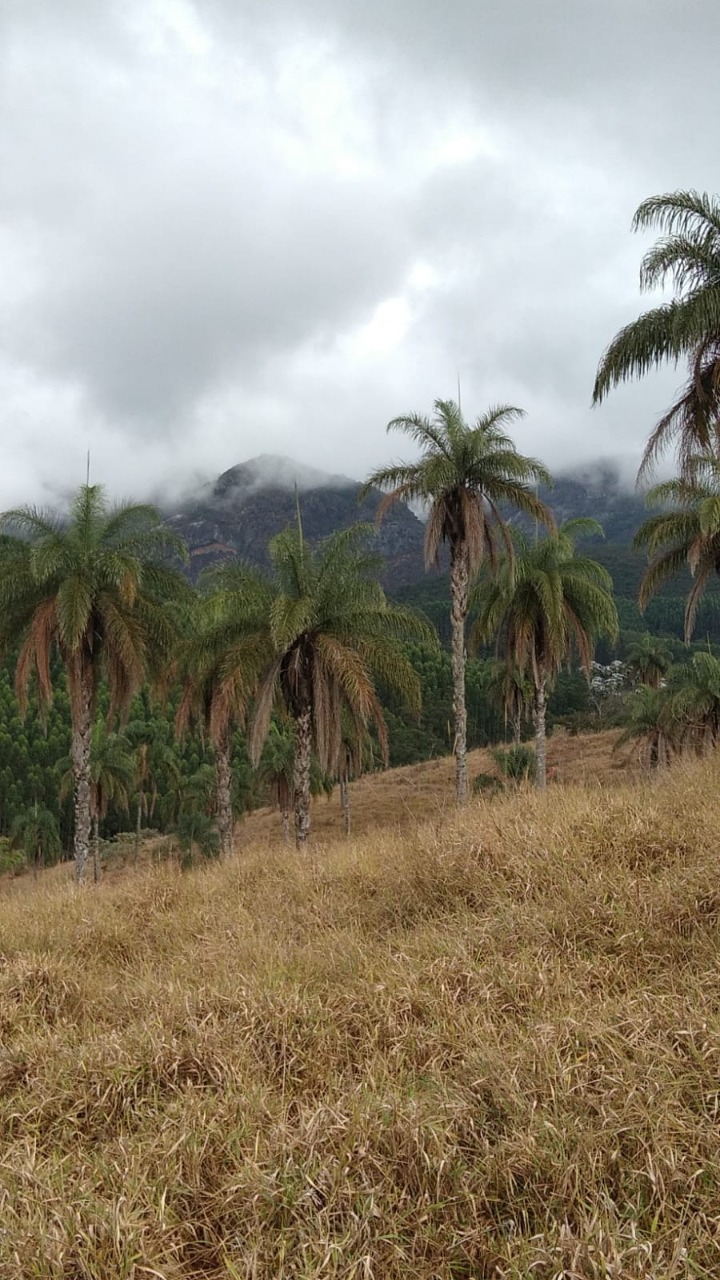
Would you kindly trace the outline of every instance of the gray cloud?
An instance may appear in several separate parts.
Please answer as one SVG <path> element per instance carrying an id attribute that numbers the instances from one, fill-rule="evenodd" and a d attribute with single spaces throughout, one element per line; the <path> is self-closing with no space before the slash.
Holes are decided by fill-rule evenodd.
<path id="1" fill-rule="evenodd" d="M 173 0 L 71 1 L 29 0 L 0 20 L 0 274 L 0 404 L 5 425 L 0 504 L 59 491 L 82 478 L 85 450 L 91 447 L 94 473 L 114 490 L 141 494 L 209 475 L 260 452 L 294 454 L 311 464 L 357 476 L 396 450 L 383 433 L 387 418 L 454 392 L 458 374 L 468 414 L 500 399 L 528 409 L 518 442 L 556 466 L 612 454 L 630 471 L 652 422 L 681 376 L 672 372 L 617 394 L 599 411 L 588 403 L 598 356 L 616 329 L 638 311 L 637 270 L 643 242 L 628 235 L 630 216 L 643 195 L 684 185 L 718 188 L 713 132 L 720 95 L 713 68 L 720 13 L 711 0 L 615 0 L 563 3 L 396 0 L 394 5 L 327 0 L 246 2 Z"/>

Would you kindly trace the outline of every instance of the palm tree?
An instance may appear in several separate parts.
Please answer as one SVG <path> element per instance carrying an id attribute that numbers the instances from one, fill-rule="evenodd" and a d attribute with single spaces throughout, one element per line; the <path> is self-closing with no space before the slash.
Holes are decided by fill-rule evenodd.
<path id="1" fill-rule="evenodd" d="M 231 855 L 234 847 L 234 817 L 232 787 L 232 740 L 234 727 L 245 727 L 251 699 L 267 655 L 267 617 L 271 596 L 268 585 L 250 570 L 236 564 L 223 566 L 207 576 L 210 591 L 195 601 L 189 615 L 179 663 L 183 689 L 176 717 L 176 732 L 182 737 L 190 724 L 195 723 L 213 747 L 215 762 L 215 798 L 221 857 Z"/>
<path id="2" fill-rule="evenodd" d="M 595 639 L 603 633 L 614 639 L 618 633 L 618 618 L 612 596 L 612 582 L 606 570 L 592 559 L 576 555 L 575 544 L 577 537 L 603 533 L 596 521 L 580 519 L 566 522 L 556 532 L 531 545 L 518 534 L 519 554 L 513 561 L 506 557 L 497 576 L 479 581 L 472 601 L 478 612 L 473 635 L 474 641 L 487 641 L 496 635 L 503 644 L 507 663 L 532 673 L 537 766 L 536 779 L 539 788 L 546 787 L 546 713 L 548 692 L 562 666 L 575 648 L 583 671 L 589 678 Z"/>
<path id="3" fill-rule="evenodd" d="M 720 572 L 720 460 L 708 453 L 691 457 L 691 473 L 659 484 L 649 491 L 646 500 L 649 506 L 661 506 L 662 510 L 648 518 L 639 529 L 634 540 L 636 546 L 647 548 L 650 560 L 640 587 L 639 600 L 642 610 L 663 583 L 687 566 L 694 580 L 687 597 L 685 615 L 685 640 L 689 641 L 693 631 L 698 605 L 710 579 Z"/>
<path id="4" fill-rule="evenodd" d="M 135 836 L 135 859 L 137 860 L 141 838 L 143 816 L 151 823 L 156 808 L 160 785 L 177 786 L 180 779 L 180 769 L 177 754 L 168 740 L 169 728 L 166 721 L 131 720 L 126 729 L 126 737 L 134 750 L 135 768 L 136 825 Z"/>
<path id="5" fill-rule="evenodd" d="M 322 774 L 337 776 L 341 746 L 341 717 L 344 710 L 361 732 L 374 725 L 385 764 L 388 758 L 387 728 L 375 685 L 377 678 L 394 690 L 417 712 L 420 705 L 420 682 L 400 642 L 414 639 L 438 645 L 430 625 L 411 611 L 389 602 L 376 579 L 377 559 L 364 549 L 372 530 L 365 525 L 336 532 L 314 551 L 304 540 L 299 518 L 297 529 L 289 528 L 271 540 L 269 551 L 275 579 L 268 602 L 264 631 L 258 638 L 265 655 L 264 670 L 258 686 L 249 746 L 251 761 L 257 766 L 269 729 L 273 707 L 278 705 L 293 719 L 295 730 L 293 785 L 296 844 L 304 846 L 310 827 L 311 765 L 314 748 Z M 225 666 L 227 680 L 235 678 L 235 659 L 231 655 Z M 245 658 L 240 649 L 240 667 Z"/>
<path id="6" fill-rule="evenodd" d="M 682 735 L 679 723 L 673 711 L 671 694 L 667 689 L 654 688 L 648 685 L 640 685 L 632 694 L 629 701 L 627 726 L 615 744 L 615 750 L 632 740 L 640 741 L 640 760 L 653 769 L 665 767 L 669 763 L 671 755 L 678 749 Z"/>
<path id="7" fill-rule="evenodd" d="M 690 664 L 676 669 L 676 681 L 672 696 L 672 710 L 679 724 L 684 727 L 684 737 L 694 742 L 702 753 L 715 748 L 720 740 L 720 661 L 707 651 L 694 654 Z"/>
<path id="8" fill-rule="evenodd" d="M 94 881 L 98 884 L 100 877 L 100 825 L 107 815 L 111 804 L 125 811 L 129 809 L 129 798 L 135 778 L 135 766 L 129 742 L 124 736 L 108 732 L 102 721 L 95 721 L 92 732 L 90 759 L 90 801 Z M 72 790 L 74 783 L 72 760 L 64 762 L 67 767 L 61 783 L 61 799 Z"/>
<path id="9" fill-rule="evenodd" d="M 290 814 L 293 803 L 294 743 L 292 733 L 272 720 L 258 766 L 258 775 L 268 786 L 271 807 L 280 811 L 284 841 L 290 843 Z"/>
<path id="10" fill-rule="evenodd" d="M 145 678 L 170 658 L 175 634 L 174 615 L 167 606 L 190 589 L 179 570 L 168 563 L 168 557 L 185 555 L 183 542 L 162 524 L 161 514 L 152 506 L 123 504 L 110 509 L 102 487 L 84 485 L 74 499 L 66 521 L 30 506 L 7 512 L 0 519 L 0 531 L 16 535 L 4 538 L 0 547 L 0 649 L 19 647 L 15 682 L 22 709 L 26 707 L 29 682 L 34 675 L 41 709 L 47 710 L 52 699 L 50 660 L 56 651 L 65 667 L 70 702 L 75 809 L 74 846 L 77 882 L 84 881 L 91 832 L 91 762 L 92 728 L 99 683 L 105 678 L 109 694 L 109 718 L 126 718 L 133 697 Z"/>
<path id="11" fill-rule="evenodd" d="M 174 798 L 175 802 L 174 819 L 177 823 L 182 815 L 206 817 L 211 820 L 213 811 L 216 786 L 215 769 L 209 764 L 201 764 L 194 772 L 181 778 Z"/>
<path id="12" fill-rule="evenodd" d="M 425 543 L 425 568 L 438 565 L 442 544 L 449 546 L 454 729 L 455 733 L 456 788 L 458 803 L 464 805 L 468 798 L 465 630 L 471 581 L 486 557 L 492 569 L 497 562 L 500 545 L 511 562 L 514 549 L 503 511 L 511 507 L 553 529 L 553 517 L 531 486 L 539 482 L 550 484 L 550 475 L 538 461 L 519 454 L 503 428 L 524 415 L 522 410 L 509 406 L 493 406 L 472 425 L 466 423 L 456 402 L 436 400 L 432 419 L 414 413 L 397 418 L 388 423 L 388 430 L 400 430 L 423 449 L 418 462 L 402 462 L 376 470 L 367 480 L 362 495 L 375 486 L 387 492 L 378 510 L 378 519 L 395 501 L 421 501 L 428 509 Z"/>
<path id="13" fill-rule="evenodd" d="M 523 721 L 532 706 L 534 689 L 529 673 L 516 665 L 511 660 L 496 663 L 491 672 L 488 691 L 491 701 L 502 709 L 504 714 L 506 732 L 508 720 L 513 725 L 513 742 L 518 745 L 521 741 Z"/>
<path id="14" fill-rule="evenodd" d="M 643 258 L 640 276 L 641 290 L 652 290 L 671 279 L 676 296 L 645 313 L 618 332 L 601 359 L 594 388 L 593 403 L 600 403 L 614 386 L 668 363 L 687 361 L 688 379 L 682 392 L 658 422 L 648 440 L 639 474 L 646 472 L 662 452 L 675 441 L 682 475 L 689 475 L 694 454 L 720 448 L 720 202 L 714 197 L 691 190 L 650 197 L 639 206 L 633 221 L 633 230 L 660 229 L 662 236 Z"/>
<path id="15" fill-rule="evenodd" d="M 176 829 L 180 853 L 180 865 L 182 870 L 188 870 L 193 867 L 195 850 L 197 849 L 201 856 L 206 861 L 220 856 L 220 842 L 218 830 L 211 817 L 207 813 L 183 811 L 179 814 Z"/>
<path id="16" fill-rule="evenodd" d="M 22 848 L 28 861 L 32 864 L 34 876 L 39 866 L 57 861 L 62 852 L 62 845 L 57 821 L 54 814 L 46 808 L 40 807 L 36 801 L 30 809 L 17 815 L 13 824 L 11 835 L 11 845 L 16 848 Z"/>
<path id="17" fill-rule="evenodd" d="M 350 798 L 349 784 L 351 780 L 361 776 L 366 766 L 373 766 L 373 745 L 371 736 L 366 728 L 357 724 L 345 711 L 341 718 L 341 741 L 338 765 L 338 778 L 341 810 L 345 836 L 349 837 L 351 829 Z"/>
<path id="18" fill-rule="evenodd" d="M 626 655 L 625 664 L 632 677 L 641 683 L 655 689 L 660 688 L 670 668 L 672 661 L 670 650 L 666 642 L 647 633 L 629 647 Z"/>

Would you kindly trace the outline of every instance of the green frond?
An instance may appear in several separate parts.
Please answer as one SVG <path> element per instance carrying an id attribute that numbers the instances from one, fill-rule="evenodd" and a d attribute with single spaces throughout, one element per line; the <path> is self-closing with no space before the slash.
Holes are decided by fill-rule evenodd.
<path id="1" fill-rule="evenodd" d="M 682 234 L 662 239 L 647 252 L 642 261 L 640 277 L 641 289 L 647 291 L 663 287 L 669 275 L 672 279 L 674 288 L 678 291 L 714 283 L 720 235 L 716 230 L 708 230 L 697 240 Z"/>
<path id="2" fill-rule="evenodd" d="M 705 233 L 709 231 L 720 235 L 720 206 L 716 199 L 694 190 L 678 191 L 649 197 L 640 204 L 633 218 L 632 230 L 638 232 L 655 226 L 667 234 L 691 235 L 698 232 Z"/>
<path id="3" fill-rule="evenodd" d="M 29 540 L 42 539 L 52 541 L 61 537 L 65 530 L 65 524 L 57 515 L 34 506 L 26 506 L 6 511 L 0 515 L 0 532 L 11 537 L 17 536 Z"/>
<path id="4" fill-rule="evenodd" d="M 437 422 L 433 423 L 426 417 L 416 414 L 400 416 L 390 421 L 387 425 L 386 431 L 399 431 L 406 435 L 416 443 L 436 450 L 442 454 L 447 452 L 447 441 L 442 424 Z"/>
<path id="5" fill-rule="evenodd" d="M 687 351 L 687 347 L 679 342 L 675 326 L 676 318 L 680 303 L 673 300 L 647 312 L 621 329 L 606 350 L 601 359 L 593 391 L 592 402 L 599 405 L 612 388 L 632 379 L 641 377 L 654 368 L 659 368 L 666 362 L 677 362 Z"/>

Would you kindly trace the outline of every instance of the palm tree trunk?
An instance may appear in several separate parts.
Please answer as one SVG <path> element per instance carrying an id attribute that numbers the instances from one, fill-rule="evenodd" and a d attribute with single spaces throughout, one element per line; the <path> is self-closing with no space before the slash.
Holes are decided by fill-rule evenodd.
<path id="1" fill-rule="evenodd" d="M 341 811 L 343 816 L 344 832 L 347 837 L 349 837 L 351 829 L 350 802 L 349 795 L 349 787 L 347 775 L 343 773 L 339 779 L 340 797 Z"/>
<path id="2" fill-rule="evenodd" d="M 465 623 L 468 611 L 469 589 L 469 566 L 467 548 L 463 544 L 452 547 L 450 573 L 451 605 L 451 659 L 453 683 L 453 707 L 455 736 L 454 745 L 457 803 L 462 806 L 466 804 L 468 799 L 467 755 L 467 716 L 465 686 L 466 663 L 465 642 Z"/>
<path id="3" fill-rule="evenodd" d="M 134 851 L 134 862 L 137 864 L 141 839 L 142 812 L 143 804 L 143 796 L 141 792 L 138 799 L 136 818 L 136 825 Z"/>
<path id="4" fill-rule="evenodd" d="M 282 821 L 283 839 L 286 844 L 290 844 L 290 816 L 289 809 L 285 807 L 282 810 Z"/>
<path id="5" fill-rule="evenodd" d="M 95 812 L 92 819 L 93 868 L 94 884 L 99 883 L 101 875 L 100 858 L 99 815 Z"/>
<path id="6" fill-rule="evenodd" d="M 92 673 L 89 662 L 79 658 L 72 674 L 71 705 L 72 724 L 71 739 L 71 751 L 74 779 L 74 851 L 76 884 L 83 884 L 85 880 L 91 833 L 91 788 L 90 763 L 92 736 Z"/>
<path id="7" fill-rule="evenodd" d="M 539 674 L 538 682 L 535 692 L 535 733 L 536 755 L 536 785 L 538 789 L 545 790 L 547 783 L 546 745 L 546 678 L 542 669 Z"/>
<path id="8" fill-rule="evenodd" d="M 515 745 L 520 745 L 522 734 L 522 714 L 520 710 L 517 710 L 512 717 L 513 729 L 513 741 Z"/>
<path id="9" fill-rule="evenodd" d="M 221 742 L 215 746 L 217 821 L 220 838 L 220 851 L 223 858 L 230 856 L 234 850 L 234 828 L 231 791 L 232 783 L 231 755 L 232 749 L 231 736 L 228 732 L 223 737 Z"/>
<path id="10" fill-rule="evenodd" d="M 295 826 L 296 846 L 301 849 L 306 843 L 310 829 L 311 761 L 312 739 L 312 711 L 309 704 L 297 714 L 295 725 L 294 793 L 295 807 Z"/>

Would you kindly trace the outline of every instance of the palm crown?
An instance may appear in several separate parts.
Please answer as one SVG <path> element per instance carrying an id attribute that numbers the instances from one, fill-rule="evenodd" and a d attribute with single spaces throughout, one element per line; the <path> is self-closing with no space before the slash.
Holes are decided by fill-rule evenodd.
<path id="1" fill-rule="evenodd" d="M 681 191 L 649 198 L 640 205 L 633 220 L 634 231 L 657 227 L 664 234 L 643 258 L 640 277 L 642 290 L 653 290 L 670 280 L 676 296 L 633 320 L 617 334 L 602 357 L 594 386 L 593 403 L 603 400 L 611 388 L 663 365 L 688 361 L 688 380 L 682 392 L 657 423 L 647 443 L 641 467 L 641 475 L 670 444 L 677 443 L 681 470 L 686 473 L 695 453 L 719 446 L 720 424 L 720 202 L 704 193 Z"/>
<path id="2" fill-rule="evenodd" d="M 29 506 L 6 512 L 0 519 L 0 529 L 14 536 L 6 537 L 0 549 L 4 571 L 0 577 L 0 645 L 22 644 L 16 673 L 18 696 L 24 704 L 31 674 L 36 675 L 40 702 L 47 705 L 51 699 L 50 658 L 56 648 L 68 669 L 71 699 L 77 695 L 77 679 L 83 666 L 92 672 L 93 697 L 101 674 L 107 679 L 111 713 L 126 713 L 150 666 L 162 664 L 171 654 L 175 632 L 168 602 L 184 595 L 188 588 L 182 575 L 169 563 L 170 557 L 184 558 L 184 542 L 163 525 L 160 512 L 145 504 L 124 504 L 110 509 L 101 486 L 83 486 L 73 501 L 68 521 Z"/>
<path id="3" fill-rule="evenodd" d="M 512 555 L 512 543 L 501 511 L 510 506 L 551 527 L 552 517 L 532 486 L 539 482 L 550 485 L 550 475 L 540 461 L 520 455 L 503 428 L 524 416 L 522 410 L 511 406 L 494 406 L 470 425 L 465 422 L 458 404 L 437 399 L 433 418 L 412 414 L 399 417 L 388 423 L 388 430 L 400 430 L 423 450 L 418 462 L 396 464 L 377 469 L 368 477 L 362 493 L 375 486 L 387 491 L 379 516 L 395 501 L 419 501 L 430 507 L 425 540 L 425 558 L 427 567 L 437 564 L 442 544 L 467 544 L 470 574 L 475 572 L 486 553 L 494 563 L 499 539 L 507 553 Z"/>
<path id="4" fill-rule="evenodd" d="M 601 533 L 600 527 L 594 520 L 576 519 L 565 523 L 553 534 L 533 544 L 516 534 L 519 552 L 513 567 L 506 561 L 498 578 L 481 580 L 473 598 L 479 614 L 475 626 L 475 639 L 486 640 L 500 634 L 507 654 L 520 670 L 530 668 L 535 676 L 541 668 L 551 678 L 557 675 L 574 646 L 584 672 L 589 673 L 595 636 L 604 632 L 613 637 L 617 632 L 617 615 L 612 599 L 612 581 L 606 569 L 589 557 L 576 555 L 575 543 L 578 537 Z"/>
<path id="5" fill-rule="evenodd" d="M 360 525 L 332 535 L 316 552 L 304 541 L 301 530 L 288 529 L 271 540 L 270 556 L 275 575 L 275 591 L 270 605 L 267 632 L 274 653 L 260 686 L 251 738 L 251 755 L 257 760 L 268 730 L 272 707 L 279 698 L 294 718 L 310 706 L 312 710 L 314 741 L 321 769 L 330 774 L 337 772 L 342 736 L 341 712 L 343 708 L 360 730 L 374 724 L 385 758 L 387 754 L 387 730 L 375 686 L 376 677 L 397 690 L 413 708 L 419 709 L 420 689 L 418 678 L 398 642 L 405 640 L 436 641 L 431 627 L 414 612 L 389 602 L 376 578 L 378 559 L 365 550 L 371 527 Z"/>
<path id="6" fill-rule="evenodd" d="M 673 478 L 654 487 L 647 495 L 648 505 L 664 508 L 644 521 L 635 538 L 636 545 L 647 548 L 651 559 L 640 586 L 640 604 L 643 608 L 664 581 L 687 566 L 693 575 L 693 582 L 687 598 L 685 616 L 685 638 L 690 640 L 700 599 L 711 577 L 720 572 L 720 461 L 712 454 L 692 455 L 690 476 Z"/>

